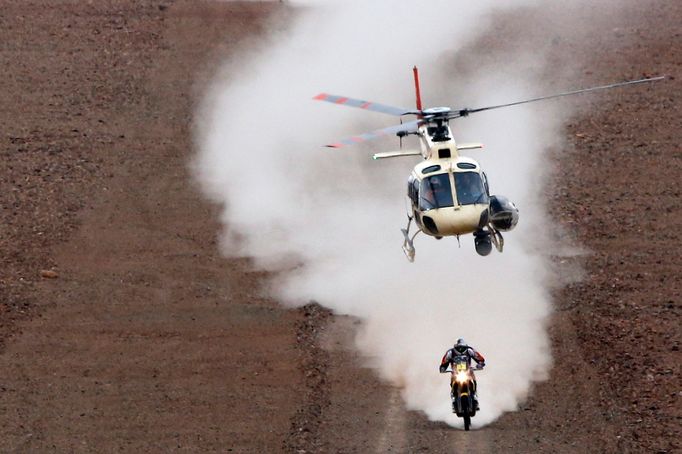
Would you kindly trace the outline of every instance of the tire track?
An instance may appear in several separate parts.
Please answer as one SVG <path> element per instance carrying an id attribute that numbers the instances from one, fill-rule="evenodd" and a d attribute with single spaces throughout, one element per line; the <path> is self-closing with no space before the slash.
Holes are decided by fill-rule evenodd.
<path id="1" fill-rule="evenodd" d="M 404 405 L 398 388 L 392 388 L 384 414 L 384 429 L 380 434 L 377 442 L 375 452 L 379 453 L 388 452 L 406 452 L 407 444 L 407 412 Z"/>
<path id="2" fill-rule="evenodd" d="M 289 433 L 283 443 L 283 451 L 288 452 L 304 453 L 311 452 L 327 452 L 326 445 L 320 436 L 319 432 L 324 410 L 330 405 L 331 400 L 327 377 L 327 368 L 331 359 L 329 352 L 322 348 L 319 341 L 320 334 L 331 316 L 331 312 L 316 303 L 309 303 L 298 310 L 303 317 L 297 326 L 296 344 L 300 357 L 300 369 L 304 376 L 304 387 L 299 407 L 292 418 Z"/>

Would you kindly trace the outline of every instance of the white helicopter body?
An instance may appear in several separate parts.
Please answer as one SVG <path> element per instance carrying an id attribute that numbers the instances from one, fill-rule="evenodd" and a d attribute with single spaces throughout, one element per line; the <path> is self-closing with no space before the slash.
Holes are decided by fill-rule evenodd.
<path id="1" fill-rule="evenodd" d="M 416 66 L 414 72 L 417 110 L 411 110 L 340 96 L 321 93 L 312 99 L 374 111 L 396 116 L 414 115 L 418 118 L 413 121 L 348 138 L 326 146 L 337 148 L 373 139 L 390 134 L 395 134 L 402 139 L 405 135 L 416 135 L 419 140 L 420 150 L 384 152 L 374 154 L 374 159 L 421 155 L 425 159 L 414 167 L 407 181 L 408 219 L 407 227 L 401 230 L 404 237 L 403 250 L 409 260 L 413 261 L 415 256 L 414 239 L 420 232 L 438 239 L 448 236 L 474 235 L 475 248 L 479 255 L 488 255 L 494 246 L 499 252 L 503 252 L 504 240 L 501 232 L 511 231 L 518 224 L 519 212 L 515 205 L 503 196 L 490 194 L 487 178 L 480 166 L 474 159 L 460 155 L 458 151 L 479 149 L 484 146 L 479 143 L 456 144 L 448 121 L 477 112 L 564 96 L 664 79 L 664 76 L 630 81 L 578 90 L 499 105 L 473 109 L 466 108 L 454 111 L 447 107 L 422 109 L 418 73 Z M 413 220 L 417 227 L 414 234 L 409 233 Z"/>

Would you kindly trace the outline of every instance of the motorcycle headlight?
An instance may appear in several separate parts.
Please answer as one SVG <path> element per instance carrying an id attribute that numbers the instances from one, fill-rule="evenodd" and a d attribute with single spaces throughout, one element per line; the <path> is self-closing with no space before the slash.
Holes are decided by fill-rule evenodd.
<path id="1" fill-rule="evenodd" d="M 467 382 L 468 380 L 468 373 L 464 371 L 460 371 L 458 372 L 457 373 L 455 379 L 457 382 L 461 384 Z"/>

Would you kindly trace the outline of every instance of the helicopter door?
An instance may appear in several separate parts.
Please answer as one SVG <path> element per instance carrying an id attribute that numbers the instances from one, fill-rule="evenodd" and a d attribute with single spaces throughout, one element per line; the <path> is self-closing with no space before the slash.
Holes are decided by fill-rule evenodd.
<path id="1" fill-rule="evenodd" d="M 417 206 L 418 204 L 419 182 L 414 176 L 410 176 L 408 180 L 408 186 L 407 190 L 408 196 L 413 206 Z"/>
<path id="2" fill-rule="evenodd" d="M 423 211 L 439 208 L 454 206 L 452 191 L 448 172 L 441 174 L 430 176 L 421 181 L 419 192 L 419 209 Z"/>
<path id="3" fill-rule="evenodd" d="M 484 204 L 488 204 L 488 197 L 484 182 L 481 175 L 476 172 L 454 172 L 454 179 L 457 198 L 459 205 Z"/>

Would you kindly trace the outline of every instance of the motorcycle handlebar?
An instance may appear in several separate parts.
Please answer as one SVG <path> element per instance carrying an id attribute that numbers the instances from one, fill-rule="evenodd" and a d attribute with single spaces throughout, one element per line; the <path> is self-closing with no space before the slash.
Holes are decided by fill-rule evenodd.
<path id="1" fill-rule="evenodd" d="M 484 370 L 484 367 L 471 367 L 470 369 L 478 371 L 480 371 Z M 452 369 L 448 369 L 446 370 L 439 373 L 451 373 L 453 372 Z"/>

